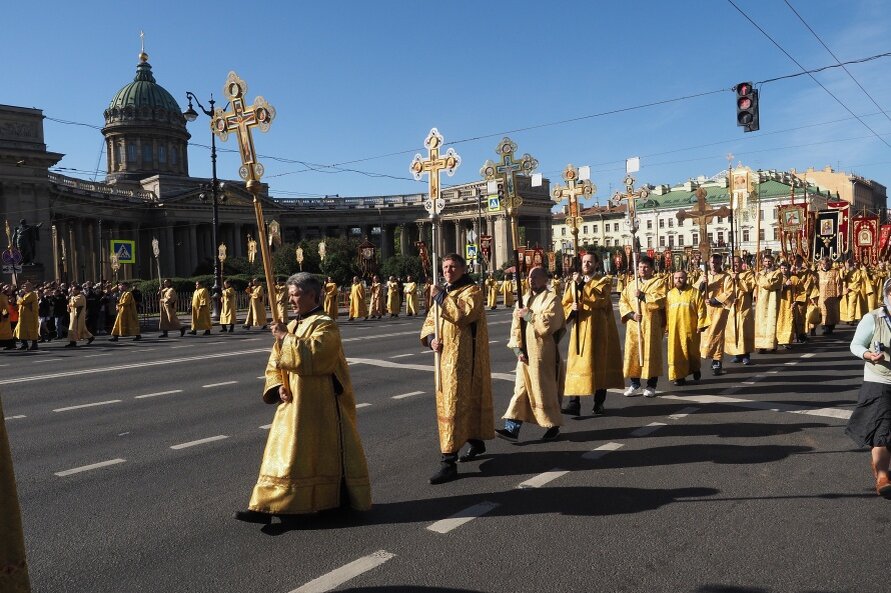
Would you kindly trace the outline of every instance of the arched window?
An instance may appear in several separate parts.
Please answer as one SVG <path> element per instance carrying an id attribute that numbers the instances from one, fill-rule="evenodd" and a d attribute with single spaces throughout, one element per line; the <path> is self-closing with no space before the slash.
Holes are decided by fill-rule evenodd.
<path id="1" fill-rule="evenodd" d="M 158 160 L 159 164 L 166 164 L 167 160 L 167 156 L 166 145 L 160 144 L 158 147 Z"/>
<path id="2" fill-rule="evenodd" d="M 127 159 L 130 164 L 135 164 L 137 157 L 137 151 L 135 142 L 127 142 Z"/>

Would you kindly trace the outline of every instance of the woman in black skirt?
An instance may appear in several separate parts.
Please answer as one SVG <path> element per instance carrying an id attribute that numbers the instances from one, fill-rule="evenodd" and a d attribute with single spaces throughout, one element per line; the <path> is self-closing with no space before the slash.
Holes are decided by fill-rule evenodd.
<path id="1" fill-rule="evenodd" d="M 888 311 L 891 306 L 891 278 L 883 284 L 883 306 L 868 313 L 860 320 L 850 346 L 851 353 L 865 361 L 864 370 L 864 380 L 860 390 L 857 405 L 849 421 L 846 432 L 858 445 L 871 448 L 872 468 L 876 481 L 876 491 L 881 496 L 891 499 L 891 481 L 889 477 L 889 465 L 891 461 L 891 355 L 891 316 Z"/>

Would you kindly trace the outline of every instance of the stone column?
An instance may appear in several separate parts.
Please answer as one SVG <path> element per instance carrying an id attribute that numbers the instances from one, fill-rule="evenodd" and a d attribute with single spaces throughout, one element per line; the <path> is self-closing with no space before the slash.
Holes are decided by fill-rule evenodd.
<path id="1" fill-rule="evenodd" d="M 197 227 L 197 223 L 190 222 L 188 227 L 189 239 L 188 243 L 189 247 L 188 252 L 189 260 L 188 258 L 189 265 L 185 275 L 191 275 L 197 266 L 198 262 L 198 250 Z"/>
<path id="2" fill-rule="evenodd" d="M 76 260 L 78 268 L 76 276 L 80 282 L 86 279 L 89 267 L 88 262 L 87 242 L 84 231 L 84 221 L 78 218 L 75 222 L 75 239 L 76 243 L 74 247 L 77 254 Z"/>
<path id="3" fill-rule="evenodd" d="M 393 230 L 395 229 L 395 225 L 383 225 L 381 228 L 381 260 L 384 261 L 393 256 Z"/>
<path id="4" fill-rule="evenodd" d="M 408 254 L 409 237 L 408 236 L 409 230 L 408 225 L 404 224 L 399 224 L 400 232 L 400 239 L 399 243 L 400 255 L 405 256 Z"/>
<path id="5" fill-rule="evenodd" d="M 495 259 L 498 263 L 499 268 L 505 262 L 512 261 L 512 248 L 510 232 L 510 225 L 509 221 L 505 215 L 500 215 L 494 220 L 493 244 L 493 251 L 496 255 Z"/>

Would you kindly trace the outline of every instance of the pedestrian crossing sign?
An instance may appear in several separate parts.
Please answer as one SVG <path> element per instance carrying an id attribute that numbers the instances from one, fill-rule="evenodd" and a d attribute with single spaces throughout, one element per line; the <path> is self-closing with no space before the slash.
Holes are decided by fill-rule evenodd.
<path id="1" fill-rule="evenodd" d="M 496 194 L 487 196 L 488 202 L 488 212 L 496 212 L 501 210 L 501 206 L 500 197 Z"/>
<path id="2" fill-rule="evenodd" d="M 118 240 L 112 239 L 110 242 L 111 254 L 115 255 L 120 264 L 136 264 L 135 251 L 135 241 L 131 240 Z"/>

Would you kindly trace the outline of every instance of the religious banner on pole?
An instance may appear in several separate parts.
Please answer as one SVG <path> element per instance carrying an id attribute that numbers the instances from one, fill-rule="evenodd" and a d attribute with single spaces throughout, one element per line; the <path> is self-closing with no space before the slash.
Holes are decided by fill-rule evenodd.
<path id="1" fill-rule="evenodd" d="M 675 271 L 672 269 L 673 265 L 673 254 L 672 249 L 666 248 L 663 252 L 662 256 L 663 262 L 663 271 Z"/>
<path id="2" fill-rule="evenodd" d="M 812 239 L 811 255 L 815 262 L 820 260 L 824 257 L 828 257 L 833 261 L 839 261 L 845 253 L 844 244 L 844 235 L 841 230 L 841 222 L 843 215 L 841 210 L 835 209 L 833 210 L 822 210 L 815 213 L 815 228 Z"/>
<path id="3" fill-rule="evenodd" d="M 809 256 L 808 239 L 808 225 L 807 206 L 802 204 L 777 205 L 777 212 L 779 224 L 781 250 L 786 260 L 793 260 L 797 255 L 807 260 Z"/>
<path id="4" fill-rule="evenodd" d="M 862 214 L 854 217 L 853 224 L 854 257 L 856 261 L 864 265 L 872 266 L 877 264 L 878 260 L 879 230 L 879 221 L 878 216 Z"/>
<path id="5" fill-rule="evenodd" d="M 850 220 L 851 203 L 841 200 L 839 201 L 827 201 L 827 207 L 832 210 L 837 210 L 840 212 L 839 225 L 839 233 L 841 236 L 842 246 L 841 250 L 843 255 L 848 253 L 851 247 L 850 234 L 851 227 Z"/>
<path id="6" fill-rule="evenodd" d="M 882 224 L 880 230 L 879 253 L 879 260 L 887 260 L 889 247 L 891 247 L 891 224 Z"/>
<path id="7" fill-rule="evenodd" d="M 427 246 L 425 241 L 417 241 L 415 245 L 418 251 L 419 256 L 425 276 L 430 277 L 430 260 Z"/>
<path id="8" fill-rule="evenodd" d="M 491 266 L 489 264 L 490 260 L 492 244 L 492 235 L 480 235 L 480 250 L 485 261 L 487 269 Z"/>
<path id="9" fill-rule="evenodd" d="M 552 273 L 556 273 L 556 253 L 551 251 L 546 252 L 548 264 L 548 271 Z"/>

